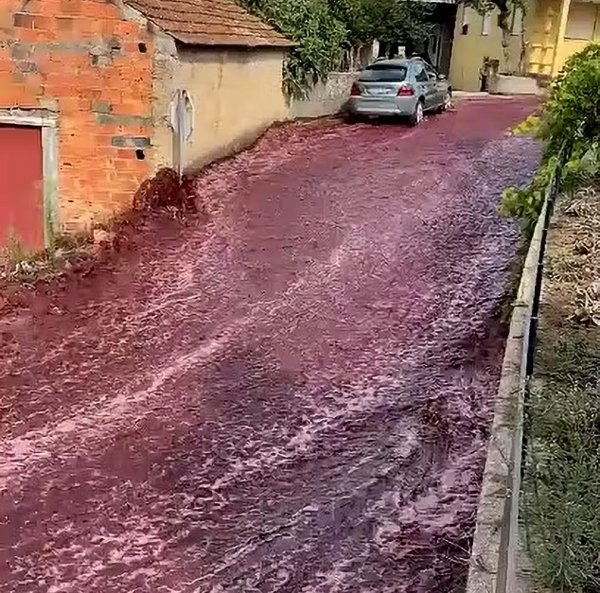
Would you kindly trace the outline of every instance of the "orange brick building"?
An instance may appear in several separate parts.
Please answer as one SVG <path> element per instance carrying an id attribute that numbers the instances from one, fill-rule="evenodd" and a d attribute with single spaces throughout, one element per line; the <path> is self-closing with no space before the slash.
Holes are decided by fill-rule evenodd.
<path id="1" fill-rule="evenodd" d="M 172 131 L 169 120 L 173 93 L 182 87 L 203 109 L 192 117 L 197 124 L 184 149 L 186 164 L 200 163 L 234 147 L 236 138 L 245 134 L 245 127 L 258 129 L 286 116 L 281 107 L 281 68 L 289 42 L 266 25 L 245 12 L 231 0 L 109 0 L 0 0 L 0 247 L 14 238 L 34 250 L 51 244 L 54 233 L 87 229 L 130 207 L 135 190 L 160 166 L 172 164 Z M 241 116 L 225 107 L 238 101 L 235 80 L 269 71 L 268 88 L 271 102 L 266 112 L 257 114 L 256 107 Z M 216 82 L 207 88 L 198 82 L 213 78 Z M 212 121 L 226 113 L 228 121 Z M 228 136 L 221 136 L 228 125 L 232 130 Z M 264 98 L 255 98 L 264 106 Z"/>

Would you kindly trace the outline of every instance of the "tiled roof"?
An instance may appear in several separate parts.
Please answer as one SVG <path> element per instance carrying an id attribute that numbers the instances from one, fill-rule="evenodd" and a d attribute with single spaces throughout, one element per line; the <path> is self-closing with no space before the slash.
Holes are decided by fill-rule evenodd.
<path id="1" fill-rule="evenodd" d="M 233 0 L 125 0 L 129 4 L 142 13 L 151 21 L 180 42 L 187 44 L 217 46 L 276 47 L 289 47 L 294 44 L 271 27 L 245 10 Z"/>

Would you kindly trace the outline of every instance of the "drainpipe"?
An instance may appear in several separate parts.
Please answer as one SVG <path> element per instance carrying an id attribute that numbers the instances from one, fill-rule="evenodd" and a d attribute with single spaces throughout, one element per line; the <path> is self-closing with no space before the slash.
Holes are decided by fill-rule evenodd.
<path id="1" fill-rule="evenodd" d="M 559 16 L 559 23 L 553 57 L 551 74 L 553 77 L 557 74 L 558 68 L 557 61 L 562 49 L 564 42 L 568 18 L 571 0 L 562 0 Z"/>

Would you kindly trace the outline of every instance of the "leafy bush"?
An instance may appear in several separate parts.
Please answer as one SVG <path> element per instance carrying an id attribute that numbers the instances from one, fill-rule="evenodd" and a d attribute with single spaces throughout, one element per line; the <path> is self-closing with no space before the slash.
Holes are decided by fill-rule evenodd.
<path id="1" fill-rule="evenodd" d="M 539 134 L 539 132 L 541 125 L 541 118 L 537 115 L 532 115 L 512 129 L 512 134 L 517 135 L 527 135 L 531 134 L 535 135 Z"/>
<path id="2" fill-rule="evenodd" d="M 505 191 L 501 207 L 501 213 L 518 218 L 526 234 L 531 234 L 543 206 L 545 188 L 554 176 L 560 188 L 567 191 L 573 191 L 583 183 L 598 176 L 600 170 L 600 45 L 593 44 L 569 58 L 563 71 L 552 84 L 537 133 L 544 145 L 544 155 L 541 169 L 527 189 L 509 188 Z"/>
<path id="3" fill-rule="evenodd" d="M 563 71 L 551 85 L 550 95 L 545 108 L 545 116 L 540 135 L 545 142 L 547 151 L 551 154 L 557 154 L 565 142 L 568 148 L 574 149 L 579 145 L 588 143 L 598 138 L 600 133 L 600 45 L 593 44 L 569 58 Z"/>
<path id="4" fill-rule="evenodd" d="M 513 187 L 507 188 L 504 192 L 500 209 L 500 213 L 507 216 L 511 216 L 519 220 L 526 236 L 531 237 L 543 206 L 545 198 L 546 189 L 556 174 L 559 161 L 558 156 L 552 156 L 543 165 L 528 187 L 523 189 Z"/>

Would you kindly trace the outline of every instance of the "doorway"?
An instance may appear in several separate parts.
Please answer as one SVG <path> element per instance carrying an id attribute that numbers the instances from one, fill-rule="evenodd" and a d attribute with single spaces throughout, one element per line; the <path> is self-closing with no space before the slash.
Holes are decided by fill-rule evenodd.
<path id="1" fill-rule="evenodd" d="M 0 179 L 0 249 L 21 249 L 25 251 L 39 251 L 45 247 L 43 176 L 42 127 L 0 124 Z"/>

